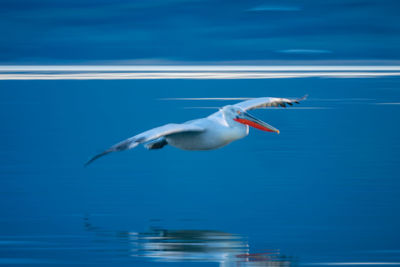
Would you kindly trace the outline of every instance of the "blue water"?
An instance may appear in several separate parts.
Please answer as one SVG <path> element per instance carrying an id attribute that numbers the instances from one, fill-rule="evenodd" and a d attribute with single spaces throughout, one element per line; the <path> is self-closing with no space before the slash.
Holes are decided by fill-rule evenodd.
<path id="1" fill-rule="evenodd" d="M 108 266 L 117 264 L 124 266 L 280 266 L 336 263 L 399 262 L 400 258 L 400 193 L 399 167 L 400 159 L 399 119 L 400 105 L 378 103 L 400 102 L 400 78 L 340 79 L 305 78 L 301 79 L 240 80 L 154 80 L 104 81 L 0 81 L 0 200 L 0 265 L 83 265 Z M 256 110 L 251 113 L 280 130 L 280 135 L 253 130 L 248 137 L 215 151 L 189 152 L 167 147 L 161 150 L 147 151 L 142 147 L 101 158 L 86 169 L 82 166 L 90 157 L 117 142 L 145 130 L 170 122 L 179 122 L 209 115 L 214 110 L 194 108 L 222 106 L 236 101 L 176 101 L 159 99 L 179 97 L 251 97 L 265 96 L 299 97 L 307 93 L 310 99 L 300 104 L 301 109 Z"/>

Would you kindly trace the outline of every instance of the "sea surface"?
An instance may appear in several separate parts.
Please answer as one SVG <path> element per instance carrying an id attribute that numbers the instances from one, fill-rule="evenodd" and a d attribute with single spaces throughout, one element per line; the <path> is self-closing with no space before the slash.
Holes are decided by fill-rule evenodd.
<path id="1" fill-rule="evenodd" d="M 37 266 L 81 265 L 102 266 L 263 266 L 400 265 L 400 137 L 400 77 L 380 77 L 376 78 L 308 78 L 222 80 L 73 80 L 0 81 L 0 265 Z M 309 94 L 308 100 L 294 107 L 253 110 L 252 114 L 279 129 L 280 135 L 251 129 L 248 137 L 214 151 L 187 152 L 168 146 L 160 150 L 148 151 L 142 147 L 109 155 L 84 168 L 83 164 L 93 155 L 126 138 L 151 128 L 171 122 L 180 122 L 209 115 L 218 107 L 238 102 L 233 100 L 178 100 L 170 98 L 218 98 L 271 96 L 282 97 L 300 97 Z"/>

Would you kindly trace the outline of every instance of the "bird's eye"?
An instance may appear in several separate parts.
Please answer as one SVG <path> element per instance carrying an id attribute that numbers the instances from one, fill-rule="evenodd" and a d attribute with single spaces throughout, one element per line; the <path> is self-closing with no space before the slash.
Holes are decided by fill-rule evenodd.
<path id="1" fill-rule="evenodd" d="M 241 114 L 241 112 L 239 111 L 237 111 L 237 114 Z"/>

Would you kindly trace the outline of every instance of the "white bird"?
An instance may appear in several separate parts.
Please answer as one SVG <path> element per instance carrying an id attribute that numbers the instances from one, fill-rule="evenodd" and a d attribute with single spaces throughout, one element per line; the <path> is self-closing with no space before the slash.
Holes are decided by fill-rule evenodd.
<path id="1" fill-rule="evenodd" d="M 268 124 L 254 117 L 245 111 L 265 107 L 278 107 L 276 106 L 286 107 L 286 104 L 291 105 L 305 99 L 307 96 L 296 99 L 292 99 L 268 97 L 256 98 L 248 100 L 232 105 L 228 105 L 223 107 L 218 111 L 205 118 L 196 119 L 179 124 L 173 123 L 154 128 L 129 138 L 92 157 L 85 165 L 86 166 L 101 157 L 112 152 L 117 151 L 129 150 L 140 144 L 144 144 L 147 149 L 159 149 L 168 144 L 175 147 L 185 150 L 210 150 L 219 148 L 248 135 L 249 131 L 249 126 L 265 131 L 279 133 L 279 130 Z"/>

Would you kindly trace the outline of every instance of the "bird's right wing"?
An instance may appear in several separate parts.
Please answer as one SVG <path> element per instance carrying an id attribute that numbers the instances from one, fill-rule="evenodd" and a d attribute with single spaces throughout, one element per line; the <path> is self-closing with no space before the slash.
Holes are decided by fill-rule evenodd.
<path id="1" fill-rule="evenodd" d="M 106 150 L 96 155 L 89 160 L 85 165 L 86 166 L 93 162 L 95 160 L 105 155 L 115 151 L 121 151 L 131 149 L 142 143 L 145 143 L 157 139 L 161 137 L 166 136 L 173 134 L 187 132 L 200 132 L 204 131 L 204 128 L 191 124 L 176 124 L 172 123 L 157 127 L 139 134 L 120 142 Z"/>
<path id="2" fill-rule="evenodd" d="M 267 107 L 278 107 L 276 106 L 286 107 L 286 103 L 287 104 L 291 106 L 294 103 L 299 104 L 299 102 L 307 98 L 307 95 L 304 96 L 296 99 L 281 98 L 271 97 L 264 97 L 251 99 L 237 103 L 234 106 L 242 108 L 244 110 L 249 110 Z"/>

